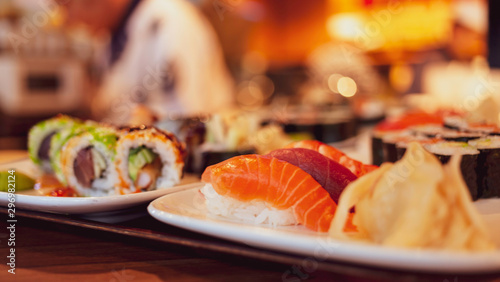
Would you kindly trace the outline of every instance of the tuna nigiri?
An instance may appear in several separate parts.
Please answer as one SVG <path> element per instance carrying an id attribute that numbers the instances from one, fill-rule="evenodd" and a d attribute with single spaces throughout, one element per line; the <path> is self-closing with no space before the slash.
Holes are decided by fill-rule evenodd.
<path id="1" fill-rule="evenodd" d="M 337 162 L 343 166 L 347 168 L 355 175 L 359 177 L 372 171 L 378 168 L 378 166 L 365 164 L 356 160 L 350 158 L 342 152 L 333 147 L 319 141 L 313 140 L 306 140 L 302 141 L 293 142 L 284 148 L 303 148 L 312 150 L 316 151 L 333 160 Z"/>
<path id="2" fill-rule="evenodd" d="M 269 215 L 269 222 L 299 223 L 315 231 L 324 232 L 328 231 L 337 206 L 325 189 L 307 173 L 298 167 L 273 157 L 256 155 L 245 155 L 235 157 L 207 168 L 202 176 L 202 181 L 208 183 L 201 191 L 207 200 L 207 205 L 214 205 L 209 201 L 215 201 L 221 210 L 231 208 L 230 214 L 241 213 L 244 208 L 247 212 L 258 206 L 264 207 L 258 210 L 252 210 L 256 217 L 262 216 L 263 209 L 269 214 L 277 211 L 280 218 L 274 219 Z M 292 220 L 282 221 L 284 216 Z"/>

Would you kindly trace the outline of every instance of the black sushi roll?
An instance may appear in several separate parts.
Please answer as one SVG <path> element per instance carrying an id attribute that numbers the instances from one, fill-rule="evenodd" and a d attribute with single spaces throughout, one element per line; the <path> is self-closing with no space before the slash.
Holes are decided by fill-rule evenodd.
<path id="1" fill-rule="evenodd" d="M 419 135 L 417 136 L 411 136 L 407 138 L 403 139 L 396 143 L 396 147 L 397 159 L 401 159 L 404 155 L 408 146 L 411 142 L 417 142 L 421 144 L 422 145 L 429 144 L 433 144 L 441 141 L 440 139 L 436 138 L 430 138 L 423 136 Z"/>
<path id="2" fill-rule="evenodd" d="M 382 137 L 385 133 L 375 131 L 372 136 L 371 141 L 372 162 L 374 165 L 378 165 L 379 166 L 384 162 L 383 145 Z"/>
<path id="3" fill-rule="evenodd" d="M 448 130 L 450 131 L 446 131 L 438 136 L 447 141 L 460 142 L 466 142 L 484 137 L 485 136 L 483 133 L 475 132 L 470 132 L 454 131 Z"/>
<path id="4" fill-rule="evenodd" d="M 400 131 L 394 132 L 390 134 L 385 134 L 382 139 L 383 159 L 387 162 L 396 162 L 398 159 L 398 153 L 396 144 L 399 142 L 406 140 L 412 137 L 414 137 L 413 136 L 410 131 L 406 130 L 402 130 L 404 131 Z"/>
<path id="5" fill-rule="evenodd" d="M 500 137 L 496 136 L 491 136 L 475 140 L 469 142 L 469 144 L 477 148 L 480 153 L 478 161 L 480 165 L 479 174 L 481 176 L 480 185 L 481 187 L 479 195 L 480 198 L 485 198 L 500 197 Z"/>
<path id="6" fill-rule="evenodd" d="M 444 123 L 445 127 L 462 132 L 475 133 L 481 134 L 485 136 L 488 135 L 500 135 L 500 128 L 494 124 L 476 123 L 471 123 L 464 119 L 465 118 L 454 116 L 444 118 Z"/>
<path id="7" fill-rule="evenodd" d="M 435 155 L 439 159 L 442 164 L 446 164 L 450 160 L 451 156 L 457 154 L 462 156 L 460 165 L 462 176 L 468 188 L 473 200 L 477 200 L 481 194 L 481 188 L 479 185 L 480 176 L 478 175 L 480 163 L 479 158 L 480 152 L 475 147 L 471 146 L 464 142 L 455 142 L 444 141 L 431 144 L 425 144 L 424 148 Z"/>
<path id="8" fill-rule="evenodd" d="M 408 129 L 412 133 L 417 136 L 421 136 L 429 138 L 434 138 L 438 137 L 442 135 L 448 131 L 450 131 L 451 130 L 440 125 L 430 124 L 432 125 L 423 125 L 413 126 Z"/>
<path id="9" fill-rule="evenodd" d="M 445 127 L 452 130 L 461 131 L 465 131 L 468 127 L 468 123 L 463 117 L 457 116 L 446 116 L 448 117 L 444 117 L 444 121 L 443 122 Z"/>

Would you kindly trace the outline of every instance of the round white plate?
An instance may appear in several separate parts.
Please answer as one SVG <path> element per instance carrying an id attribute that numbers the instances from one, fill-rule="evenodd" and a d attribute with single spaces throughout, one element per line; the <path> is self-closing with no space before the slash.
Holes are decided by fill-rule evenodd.
<path id="1" fill-rule="evenodd" d="M 471 273 L 493 271 L 500 271 L 500 250 L 489 253 L 478 253 L 472 254 L 443 251 L 397 249 L 356 242 L 348 242 L 331 239 L 325 234 L 321 234 L 308 230 L 304 226 L 269 227 L 265 225 L 255 225 L 238 222 L 220 217 L 210 216 L 205 206 L 203 197 L 199 190 L 204 184 L 200 183 L 195 188 L 170 194 L 157 199 L 149 205 L 148 210 L 153 217 L 162 222 L 193 231 L 257 247 L 307 256 L 312 261 L 334 260 L 395 269 L 450 273 Z M 490 200 L 481 208 L 488 210 L 486 220 L 488 225 L 500 225 L 500 211 L 494 213 L 486 206 L 499 207 L 500 199 L 495 199 L 496 204 L 491 204 Z M 500 238 L 500 230 L 492 230 L 494 238 Z"/>
<path id="2" fill-rule="evenodd" d="M 146 203 L 169 193 L 185 190 L 193 187 L 193 182 L 197 182 L 198 178 L 190 176 L 183 179 L 179 185 L 172 187 L 145 192 L 126 195 L 95 197 L 53 197 L 36 195 L 36 191 L 32 190 L 22 191 L 16 194 L 14 203 L 16 208 L 28 210 L 68 214 L 81 214 L 98 213 L 123 210 L 142 204 Z M 0 170 L 4 170 L 13 169 L 17 172 L 22 172 L 35 177 L 39 172 L 29 159 L 23 160 L 0 165 Z M 7 206 L 9 202 L 8 192 L 0 192 L 0 206 Z"/>

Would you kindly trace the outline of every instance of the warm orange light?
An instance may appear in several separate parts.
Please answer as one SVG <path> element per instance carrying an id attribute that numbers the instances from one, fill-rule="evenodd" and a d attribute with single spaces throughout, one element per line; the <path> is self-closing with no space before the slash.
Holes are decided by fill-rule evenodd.
<path id="1" fill-rule="evenodd" d="M 349 41 L 354 41 L 359 34 L 364 28 L 363 24 L 364 24 L 362 17 L 358 14 L 350 13 L 345 13 L 341 14 L 335 14 L 328 18 L 327 23 L 327 30 L 329 35 L 333 38 Z"/>
<path id="2" fill-rule="evenodd" d="M 343 76 L 339 74 L 333 74 L 329 76 L 328 81 L 328 86 L 331 91 L 335 93 L 339 93 L 338 86 L 338 82 Z"/>
<path id="3" fill-rule="evenodd" d="M 355 95 L 357 91 L 357 85 L 353 79 L 348 77 L 343 77 L 338 80 L 337 84 L 337 88 L 340 94 L 345 97 L 351 97 Z"/>

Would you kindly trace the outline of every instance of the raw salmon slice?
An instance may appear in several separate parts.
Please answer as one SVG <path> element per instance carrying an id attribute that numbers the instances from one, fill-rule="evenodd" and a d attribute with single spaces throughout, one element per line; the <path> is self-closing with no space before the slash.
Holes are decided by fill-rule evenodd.
<path id="1" fill-rule="evenodd" d="M 212 184 L 215 191 L 220 195 L 246 202 L 254 200 L 264 201 L 271 207 L 280 210 L 291 208 L 297 222 L 315 231 L 327 232 L 334 215 L 337 206 L 325 189 L 307 173 L 298 167 L 273 157 L 256 155 L 244 155 L 232 158 L 207 168 L 202 175 L 202 181 Z"/>
<path id="2" fill-rule="evenodd" d="M 347 168 L 355 175 L 359 177 L 372 171 L 378 168 L 378 166 L 366 164 L 350 158 L 341 151 L 333 147 L 319 141 L 315 140 L 306 140 L 294 142 L 286 146 L 285 148 L 301 148 L 308 149 L 316 151 L 329 158 L 337 162 L 343 166 Z"/>

